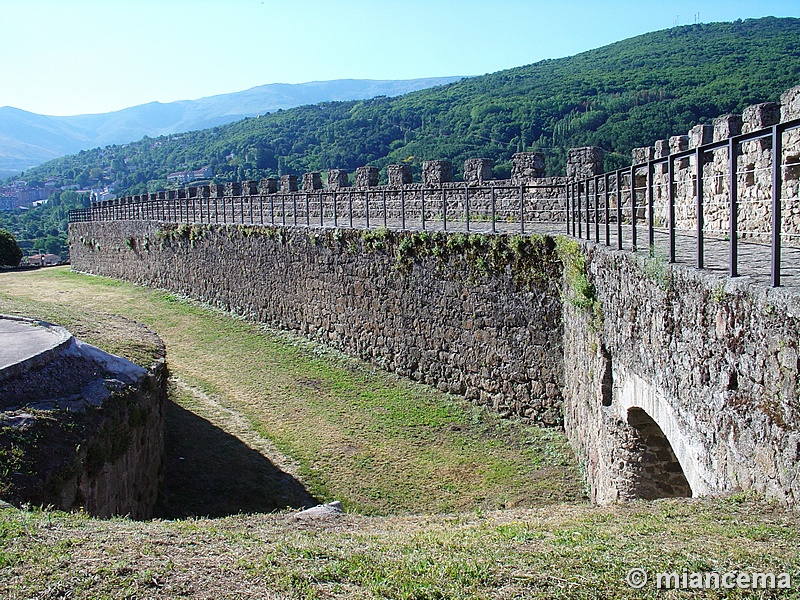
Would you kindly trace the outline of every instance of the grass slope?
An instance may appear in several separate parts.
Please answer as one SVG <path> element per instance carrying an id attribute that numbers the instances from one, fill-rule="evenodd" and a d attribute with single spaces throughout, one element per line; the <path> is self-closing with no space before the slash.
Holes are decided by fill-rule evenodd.
<path id="1" fill-rule="evenodd" d="M 306 500 L 303 482 L 319 497 L 344 499 L 348 509 L 385 516 L 351 514 L 320 519 L 302 518 L 293 513 L 257 514 L 135 522 L 122 518 L 99 520 L 84 515 L 0 507 L 0 598 L 357 598 L 427 599 L 446 598 L 673 598 L 691 594 L 656 590 L 652 578 L 657 572 L 733 571 L 791 573 L 794 590 L 758 591 L 756 597 L 800 598 L 800 514 L 743 494 L 719 500 L 676 500 L 603 507 L 578 502 L 577 474 L 561 434 L 505 421 L 449 397 L 396 378 L 293 337 L 274 333 L 160 292 L 57 269 L 0 274 L 0 310 L 59 321 L 88 341 L 146 365 L 150 357 L 134 336 L 123 333 L 111 311 L 153 326 L 164 339 L 174 375 L 168 419 L 167 495 L 160 510 L 167 513 L 183 506 L 182 516 L 270 510 L 270 493 L 284 492 L 288 505 Z M 652 579 L 641 591 L 628 588 L 624 577 L 631 568 L 644 568 Z M 754 597 L 750 591 L 715 590 L 704 598 Z M 527 508 L 489 509 L 515 503 Z"/>
<path id="2" fill-rule="evenodd" d="M 168 363 L 176 382 L 172 397 L 184 413 L 175 409 L 172 416 L 190 418 L 186 411 L 220 430 L 243 424 L 251 442 L 268 439 L 275 451 L 265 458 L 273 465 L 282 464 L 284 455 L 295 465 L 289 474 L 305 483 L 310 493 L 320 500 L 340 499 L 348 510 L 369 514 L 425 513 L 538 505 L 583 498 L 578 470 L 563 434 L 506 420 L 462 400 L 383 372 L 293 336 L 267 331 L 258 326 L 154 290 L 57 268 L 30 272 L 1 274 L 0 312 L 30 314 L 76 326 L 81 311 L 112 312 L 135 320 L 157 331 L 166 344 Z M 101 327 L 77 326 L 77 331 L 86 334 L 87 341 L 106 346 Z M 202 477 L 209 489 L 224 493 L 228 485 Z M 171 439 L 176 452 L 194 440 Z M 179 490 L 168 503 L 175 509 L 182 503 Z M 223 507 L 217 506 L 196 514 L 223 514 Z M 289 493 L 287 505 L 297 505 L 298 495 Z M 238 468 L 235 464 L 227 464 L 223 472 Z M 180 476 L 192 480 L 192 471 Z M 248 511 L 246 503 L 236 506 Z M 250 469 L 238 466 L 244 474 Z"/>

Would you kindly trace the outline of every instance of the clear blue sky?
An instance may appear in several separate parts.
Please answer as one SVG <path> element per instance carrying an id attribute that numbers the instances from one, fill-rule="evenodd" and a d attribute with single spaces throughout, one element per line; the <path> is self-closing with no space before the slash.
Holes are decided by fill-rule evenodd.
<path id="1" fill-rule="evenodd" d="M 477 75 L 577 53 L 639 34 L 694 22 L 727 21 L 765 16 L 800 16 L 800 0 L 637 0 L 587 1 L 567 0 L 215 0 L 0 0 L 0 104 L 45 114 L 66 115 L 105 112 L 157 100 L 163 102 L 233 92 L 268 83 L 294 83 L 345 78 L 398 79 L 453 75 Z"/>

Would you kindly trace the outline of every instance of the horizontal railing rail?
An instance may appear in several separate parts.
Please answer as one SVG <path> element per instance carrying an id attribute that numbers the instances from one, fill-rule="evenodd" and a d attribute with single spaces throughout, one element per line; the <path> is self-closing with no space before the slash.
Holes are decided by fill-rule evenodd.
<path id="1" fill-rule="evenodd" d="M 511 185 L 461 185 L 326 189 L 322 190 L 238 195 L 234 194 L 214 195 L 201 188 L 159 197 L 130 197 L 93 203 L 89 208 L 70 211 L 69 222 L 127 220 L 149 220 L 193 224 L 197 223 L 318 227 L 336 227 L 461 230 L 468 231 L 518 231 L 526 234 L 526 226 L 536 223 L 564 223 L 566 216 L 566 184 L 526 184 Z"/>
<path id="2" fill-rule="evenodd" d="M 781 229 L 784 208 L 782 194 L 783 170 L 800 167 L 800 162 L 783 162 L 783 134 L 800 127 L 800 118 L 670 154 L 590 177 L 571 181 L 567 185 L 567 233 L 575 237 L 590 240 L 610 246 L 614 241 L 618 251 L 625 248 L 624 229 L 629 228 L 628 250 L 639 251 L 638 227 L 641 220 L 646 222 L 648 249 L 655 248 L 657 233 L 664 232 L 667 237 L 667 261 L 676 263 L 677 236 L 680 232 L 694 237 L 694 265 L 702 270 L 705 266 L 706 235 L 715 235 L 729 241 L 727 272 L 731 278 L 739 276 L 739 244 L 742 233 L 739 229 L 740 179 L 754 173 L 755 169 L 741 169 L 738 161 L 743 144 L 768 139 L 771 180 L 769 196 L 746 200 L 751 203 L 761 202 L 769 211 L 769 230 L 745 232 L 755 238 L 768 238 L 770 247 L 770 280 L 773 287 L 781 286 L 781 239 L 786 235 Z M 721 150 L 727 151 L 727 199 L 728 223 L 726 229 L 708 230 L 704 220 L 706 205 L 707 183 L 704 171 L 708 155 Z M 694 229 L 679 231 L 676 225 L 676 172 L 689 168 L 688 163 L 676 169 L 676 162 L 694 160 L 693 191 Z M 666 219 L 666 227 L 656 225 L 654 196 L 666 186 Z M 666 179 L 660 188 L 656 181 L 656 167 L 666 165 Z M 759 186 L 754 182 L 745 182 L 746 187 L 759 191 Z M 637 180 L 644 173 L 644 184 L 637 187 Z M 793 155 L 797 161 L 797 150 Z"/>

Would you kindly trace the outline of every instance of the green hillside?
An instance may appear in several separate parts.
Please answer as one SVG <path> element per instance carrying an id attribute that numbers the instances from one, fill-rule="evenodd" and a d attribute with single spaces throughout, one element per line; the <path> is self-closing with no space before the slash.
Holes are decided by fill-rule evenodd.
<path id="1" fill-rule="evenodd" d="M 218 182 L 337 168 L 352 170 L 361 165 L 383 166 L 395 162 L 407 162 L 418 172 L 424 159 L 452 159 L 457 173 L 464 158 L 485 157 L 495 160 L 498 177 L 509 175 L 511 154 L 524 150 L 544 151 L 549 174 L 563 173 L 567 148 L 589 144 L 601 146 L 611 153 L 606 162 L 609 167 L 627 164 L 631 148 L 686 131 L 693 125 L 761 101 L 778 100 L 782 91 L 800 83 L 800 18 L 771 18 L 684 26 L 642 35 L 568 58 L 544 61 L 398 97 L 299 107 L 211 129 L 97 149 L 53 160 L 22 175 L 25 180 L 42 181 L 51 178 L 84 186 L 119 181 L 128 194 L 167 188 L 166 175 L 173 171 L 212 165 Z"/>

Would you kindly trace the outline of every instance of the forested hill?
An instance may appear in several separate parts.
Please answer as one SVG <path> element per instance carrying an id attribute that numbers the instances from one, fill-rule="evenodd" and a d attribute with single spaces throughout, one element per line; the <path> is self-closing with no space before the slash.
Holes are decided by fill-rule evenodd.
<path id="1" fill-rule="evenodd" d="M 54 160 L 25 173 L 23 179 L 43 181 L 54 176 L 61 184 L 73 182 L 83 186 L 118 180 L 129 193 L 165 188 L 167 173 L 212 165 L 218 182 L 334 168 L 352 169 L 367 164 L 378 166 L 404 161 L 418 170 L 423 159 L 451 159 L 457 172 L 464 158 L 485 157 L 496 160 L 498 176 L 508 172 L 511 154 L 523 150 L 544 150 L 550 175 L 563 171 L 566 148 L 590 144 L 615 152 L 607 166 L 626 162 L 631 148 L 686 131 L 693 125 L 759 101 L 778 100 L 782 91 L 800 83 L 800 18 L 766 18 L 755 20 L 692 25 L 646 34 L 567 58 L 548 60 L 398 97 L 305 106 L 192 133 L 145 139 L 136 143 L 93 150 Z"/>

